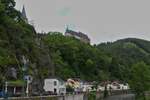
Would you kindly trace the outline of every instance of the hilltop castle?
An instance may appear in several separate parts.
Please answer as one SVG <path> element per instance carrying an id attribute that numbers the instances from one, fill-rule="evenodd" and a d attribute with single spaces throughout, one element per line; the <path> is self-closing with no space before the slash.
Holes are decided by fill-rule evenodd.
<path id="1" fill-rule="evenodd" d="M 76 32 L 71 30 L 67 28 L 65 34 L 65 36 L 70 36 L 80 40 L 81 41 L 85 43 L 89 43 L 90 45 L 90 38 L 85 34 L 81 32 Z"/>

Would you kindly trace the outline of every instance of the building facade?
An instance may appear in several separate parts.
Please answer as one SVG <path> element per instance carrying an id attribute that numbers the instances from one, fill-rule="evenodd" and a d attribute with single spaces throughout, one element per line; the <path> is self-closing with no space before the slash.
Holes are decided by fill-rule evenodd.
<path id="1" fill-rule="evenodd" d="M 56 94 L 66 94 L 66 87 L 65 83 L 62 79 L 58 78 L 47 78 L 49 79 L 45 79 L 44 82 L 44 87 L 43 87 L 46 92 L 50 92 Z"/>

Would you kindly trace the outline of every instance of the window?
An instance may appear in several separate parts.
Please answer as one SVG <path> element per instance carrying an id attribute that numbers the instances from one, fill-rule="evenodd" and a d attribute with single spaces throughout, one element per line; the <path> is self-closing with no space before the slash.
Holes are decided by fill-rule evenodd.
<path id="1" fill-rule="evenodd" d="M 57 81 L 54 81 L 54 86 L 58 85 L 57 84 Z"/>

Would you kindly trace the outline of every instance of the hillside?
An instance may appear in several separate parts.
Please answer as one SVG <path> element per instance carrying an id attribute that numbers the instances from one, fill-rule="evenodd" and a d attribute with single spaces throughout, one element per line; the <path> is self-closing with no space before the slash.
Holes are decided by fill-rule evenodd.
<path id="1" fill-rule="evenodd" d="M 0 87 L 3 86 L 6 81 L 12 81 L 15 83 L 19 82 L 20 84 L 20 80 L 22 83 L 24 78 L 26 75 L 32 75 L 34 80 L 36 80 L 37 83 L 39 83 L 42 76 L 40 70 L 43 66 L 43 69 L 46 69 L 46 65 L 50 64 L 48 59 L 45 58 L 47 58 L 47 52 L 45 48 L 39 48 L 38 44 L 37 43 L 37 34 L 33 26 L 29 25 L 24 19 L 19 11 L 18 11 L 14 8 L 15 4 L 14 0 L 0 0 Z M 46 60 L 42 61 L 44 57 Z"/>
<path id="2" fill-rule="evenodd" d="M 132 38 L 128 38 L 126 39 L 118 40 L 114 42 L 110 43 L 109 42 L 107 43 L 103 43 L 98 45 L 97 48 L 99 48 L 99 49 L 104 51 L 109 54 L 115 57 L 118 57 L 122 59 L 128 61 L 124 63 L 129 64 L 131 64 L 142 60 L 143 61 L 144 61 L 149 64 L 150 64 L 148 59 L 145 58 L 149 57 L 150 53 L 150 41 L 143 40 L 141 39 Z"/>
<path id="3" fill-rule="evenodd" d="M 122 73 L 121 71 L 120 75 L 126 75 L 127 72 L 128 74 L 127 76 L 123 76 L 127 78 L 130 73 L 130 70 L 133 64 L 135 64 L 139 62 L 143 62 L 147 64 L 148 65 L 150 65 L 150 41 L 142 40 L 143 39 L 130 38 L 126 38 L 128 39 L 124 39 L 118 40 L 114 42 L 110 43 L 111 42 L 105 43 L 104 43 L 97 45 L 97 47 L 98 49 L 103 51 L 108 55 L 112 57 L 112 58 L 117 60 L 118 66 L 117 68 L 120 68 L 115 72 L 120 72 L 122 69 Z M 118 74 L 117 76 L 119 76 Z"/>
<path id="4" fill-rule="evenodd" d="M 140 50 L 144 50 L 145 54 L 146 52 L 149 53 L 150 51 L 150 41 L 142 40 L 143 39 L 131 38 L 128 38 L 124 39 L 118 40 L 114 42 L 112 42 L 102 43 L 98 45 L 99 48 L 110 51 L 113 49 L 125 48 L 129 48 L 127 49 L 134 47 L 132 48 L 136 47 L 142 49 Z"/>
<path id="5" fill-rule="evenodd" d="M 101 73 L 106 74 L 104 70 L 107 70 L 107 66 L 110 62 L 110 61 L 109 57 L 102 52 L 96 48 L 88 44 L 82 42 L 72 37 L 67 37 L 62 35 L 62 33 L 56 32 L 49 32 L 47 35 L 42 38 L 42 43 L 43 41 L 44 45 L 48 46 L 49 50 L 49 53 L 53 64 L 53 70 L 55 70 L 55 75 L 63 78 L 64 79 L 71 77 L 79 77 L 79 78 L 91 81 L 92 80 L 100 80 L 103 78 L 103 74 L 102 76 Z"/>

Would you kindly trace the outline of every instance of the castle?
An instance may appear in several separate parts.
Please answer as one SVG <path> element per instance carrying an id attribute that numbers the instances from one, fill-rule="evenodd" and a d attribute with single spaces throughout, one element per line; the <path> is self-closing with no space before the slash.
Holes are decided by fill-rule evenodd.
<path id="1" fill-rule="evenodd" d="M 70 36 L 80 40 L 81 41 L 85 43 L 91 44 L 90 43 L 90 38 L 85 34 L 81 32 L 79 32 L 73 31 L 67 28 L 65 34 L 65 36 Z"/>

